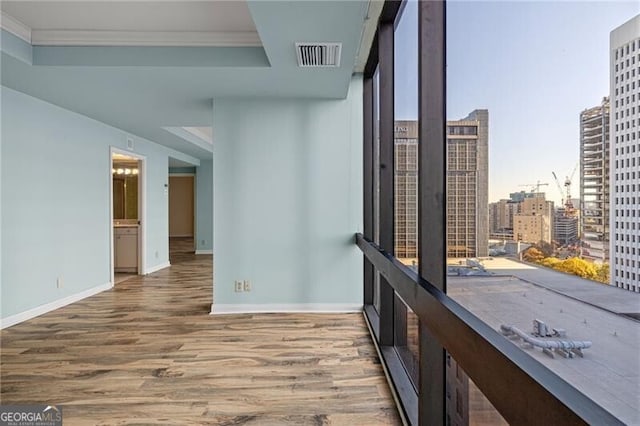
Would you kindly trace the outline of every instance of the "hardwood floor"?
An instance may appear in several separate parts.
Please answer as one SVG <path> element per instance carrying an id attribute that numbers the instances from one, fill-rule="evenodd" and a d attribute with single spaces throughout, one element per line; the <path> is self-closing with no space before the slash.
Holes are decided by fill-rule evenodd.
<path id="1" fill-rule="evenodd" d="M 360 314 L 275 314 L 210 316 L 212 256 L 194 255 L 187 241 L 178 241 L 172 247 L 172 267 L 144 277 L 135 277 L 119 284 L 114 289 L 1 331 L 1 403 L 45 403 L 62 405 L 65 425 L 165 424 L 222 425 L 392 425 L 401 423 L 363 319 Z"/>

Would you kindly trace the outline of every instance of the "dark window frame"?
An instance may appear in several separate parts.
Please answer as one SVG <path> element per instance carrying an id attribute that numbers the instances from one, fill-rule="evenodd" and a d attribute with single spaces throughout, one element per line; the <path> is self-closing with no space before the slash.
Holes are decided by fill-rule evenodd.
<path id="1" fill-rule="evenodd" d="M 393 151 L 394 142 L 393 85 L 393 46 L 394 24 L 403 6 L 403 1 L 386 0 L 364 71 L 363 99 L 364 111 L 364 234 L 356 235 L 356 242 L 364 254 L 364 311 L 371 334 L 398 400 L 401 413 L 411 425 L 429 425 L 446 424 L 446 348 L 508 422 L 519 424 L 561 423 L 566 424 L 623 424 L 614 417 L 559 377 L 508 341 L 446 295 L 446 46 L 446 1 L 420 1 L 418 39 L 419 59 L 419 154 L 419 187 L 419 270 L 417 274 L 394 258 Z M 396 291 L 419 318 L 420 378 L 418 389 L 414 388 L 394 346 L 394 296 Z M 379 108 L 380 118 L 380 168 L 376 170 L 374 146 L 373 79 L 377 68 L 380 80 Z M 373 198 L 377 173 L 380 178 L 379 228 L 380 245 L 373 243 L 375 208 Z M 380 312 L 372 305 L 376 275 L 380 277 Z M 519 389 L 513 396 L 514 384 Z M 476 350 L 472 353 L 467 349 L 472 346 Z"/>

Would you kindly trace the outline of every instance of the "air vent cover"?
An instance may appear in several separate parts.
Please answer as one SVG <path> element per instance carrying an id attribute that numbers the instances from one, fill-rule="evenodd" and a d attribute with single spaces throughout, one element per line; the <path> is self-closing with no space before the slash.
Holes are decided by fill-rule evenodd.
<path id="1" fill-rule="evenodd" d="M 296 43 L 296 53 L 299 67 L 339 67 L 340 65 L 341 50 L 342 44 L 340 43 Z"/>

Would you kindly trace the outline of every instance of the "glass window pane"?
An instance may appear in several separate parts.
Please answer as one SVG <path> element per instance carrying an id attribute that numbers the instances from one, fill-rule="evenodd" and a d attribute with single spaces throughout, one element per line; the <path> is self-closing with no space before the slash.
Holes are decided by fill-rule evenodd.
<path id="1" fill-rule="evenodd" d="M 418 113 L 418 1 L 412 0 L 405 2 L 396 20 L 394 39 L 394 105 L 395 173 L 395 202 L 396 206 L 395 229 L 395 247 L 396 255 L 404 264 L 417 265 L 418 250 L 417 243 L 417 195 Z"/>
<path id="2" fill-rule="evenodd" d="M 373 101 L 374 115 L 373 126 L 374 124 L 373 135 L 374 171 L 379 170 L 379 129 L 380 122 L 379 115 L 380 108 L 379 83 L 379 68 L 376 68 L 373 78 Z M 374 206 L 373 216 L 374 226 L 374 242 L 378 244 L 380 239 L 379 224 L 379 174 L 374 172 L 373 180 L 374 190 L 373 198 Z M 380 308 L 380 277 L 378 273 L 374 273 L 373 306 L 379 314 Z"/>
<path id="3" fill-rule="evenodd" d="M 395 333 L 394 340 L 395 348 L 416 390 L 419 382 L 419 320 L 417 316 L 404 302 L 396 293 L 395 297 L 394 316 L 394 327 Z"/>
<path id="4" fill-rule="evenodd" d="M 395 162 L 394 166 L 395 188 L 395 256 L 409 266 L 416 267 L 418 258 L 417 238 L 418 210 L 417 202 L 418 196 L 418 72 L 418 1 L 405 1 L 396 21 L 394 36 L 394 144 Z M 418 365 L 419 354 L 418 345 L 418 321 L 416 316 L 396 294 L 394 309 L 394 346 L 414 386 L 417 387 L 419 370 Z"/>
<path id="5" fill-rule="evenodd" d="M 640 40 L 638 6 L 623 2 L 486 2 L 466 1 L 447 2 L 447 217 L 448 295 L 499 333 L 502 327 L 516 328 L 525 335 L 536 335 L 531 326 L 535 319 L 548 325 L 548 331 L 538 339 L 594 343 L 583 350 L 552 350 L 530 346 L 516 334 L 504 333 L 522 350 L 624 422 L 638 417 L 640 410 L 622 408 L 622 404 L 632 404 L 627 385 L 638 390 L 640 381 L 628 366 L 637 365 L 640 342 L 637 322 L 623 316 L 609 316 L 606 328 L 600 333 L 595 324 L 603 324 L 600 309 L 619 296 L 640 289 L 636 251 L 637 229 L 633 228 L 638 197 L 638 120 L 637 98 L 631 100 L 640 78 L 625 61 L 640 60 L 637 52 L 625 53 L 631 41 Z M 619 335 L 622 327 L 631 331 L 624 345 L 614 338 L 598 344 L 600 334 Z M 473 406 L 473 386 L 469 386 L 467 406 Z M 631 375 L 636 378 L 629 383 L 614 379 Z"/>
<path id="6" fill-rule="evenodd" d="M 447 411 L 447 425 L 458 426 L 468 425 L 475 426 L 502 426 L 508 424 L 500 414 L 484 395 L 481 391 L 456 362 L 454 358 L 447 354 L 446 363 L 446 390 L 445 388 Z"/>

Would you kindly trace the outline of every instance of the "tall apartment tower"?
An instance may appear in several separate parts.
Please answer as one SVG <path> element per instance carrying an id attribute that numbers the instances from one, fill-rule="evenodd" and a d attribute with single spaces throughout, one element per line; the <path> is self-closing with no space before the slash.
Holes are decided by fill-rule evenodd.
<path id="1" fill-rule="evenodd" d="M 471 112 L 467 117 L 460 120 L 447 122 L 447 235 L 448 257 L 480 257 L 488 255 L 488 235 L 489 231 L 488 210 L 488 110 L 482 109 Z"/>
<path id="2" fill-rule="evenodd" d="M 489 214 L 488 205 L 488 110 L 476 110 L 460 121 L 447 121 L 447 234 L 448 258 L 480 257 L 488 255 Z M 418 126 L 416 121 L 395 121 L 395 208 L 396 256 L 400 258 L 417 258 L 417 188 Z"/>
<path id="3" fill-rule="evenodd" d="M 600 105 L 583 111 L 580 115 L 580 187 L 581 213 L 580 218 L 582 235 L 581 252 L 583 258 L 602 263 L 609 262 L 609 189 L 610 181 L 609 177 L 610 131 L 610 106 L 609 97 L 604 97 Z"/>
<path id="4" fill-rule="evenodd" d="M 610 150 L 610 264 L 611 284 L 635 292 L 640 292 L 640 106 L 640 14 L 610 33 L 610 94 L 611 98 L 610 113 Z"/>
<path id="5" fill-rule="evenodd" d="M 394 126 L 395 164 L 395 256 L 399 258 L 418 258 L 417 233 L 417 225 L 418 205 L 417 201 L 418 191 L 418 125 L 417 121 L 396 121 Z"/>

